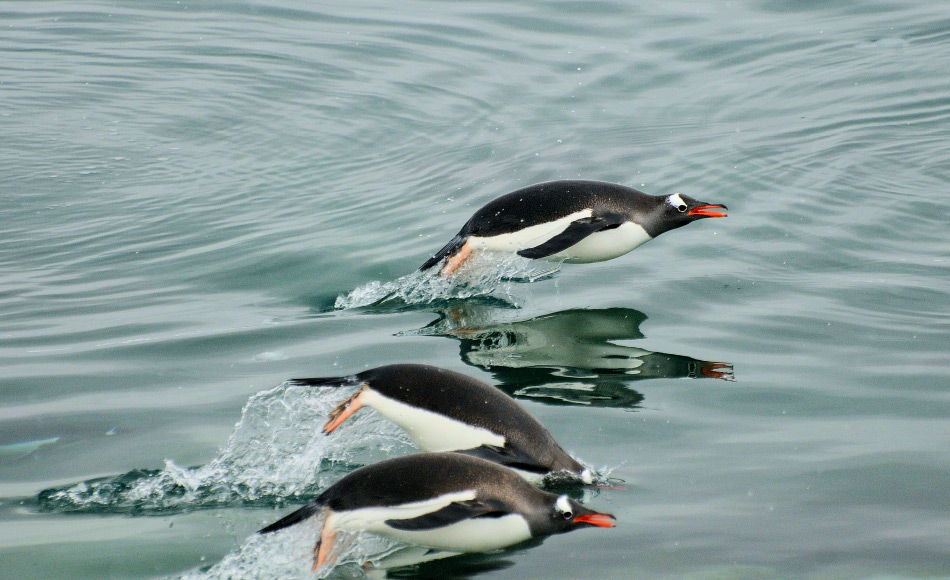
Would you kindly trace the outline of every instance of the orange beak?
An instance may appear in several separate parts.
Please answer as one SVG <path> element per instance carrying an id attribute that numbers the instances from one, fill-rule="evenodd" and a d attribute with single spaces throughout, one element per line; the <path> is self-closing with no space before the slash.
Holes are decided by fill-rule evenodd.
<path id="1" fill-rule="evenodd" d="M 707 205 L 699 206 L 690 210 L 687 215 L 698 215 L 700 216 L 718 218 L 723 217 L 727 217 L 727 213 L 724 211 L 715 211 L 718 210 L 727 210 L 727 206 L 720 204 L 711 204 Z"/>
<path id="2" fill-rule="evenodd" d="M 593 514 L 585 514 L 575 517 L 573 521 L 576 523 L 583 523 L 599 527 L 610 528 L 615 527 L 615 519 L 612 515 L 606 514 L 595 513 Z"/>

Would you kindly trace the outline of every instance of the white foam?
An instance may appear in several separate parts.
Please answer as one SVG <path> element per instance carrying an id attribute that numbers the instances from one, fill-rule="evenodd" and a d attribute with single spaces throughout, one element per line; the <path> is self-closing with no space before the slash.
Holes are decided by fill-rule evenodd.
<path id="1" fill-rule="evenodd" d="M 312 573 L 313 549 L 324 524 L 322 515 L 309 520 L 271 534 L 253 534 L 246 538 L 240 547 L 206 570 L 192 570 L 180 576 L 181 580 L 231 580 L 239 578 L 243 580 L 272 580 L 276 578 L 292 580 L 312 580 L 316 578 L 325 578 L 335 571 L 348 570 L 344 577 L 363 577 L 361 565 L 365 562 L 377 562 L 406 547 L 398 542 L 371 533 L 342 531 L 337 535 L 332 551 L 333 563 L 322 567 L 318 574 Z"/>
<path id="2" fill-rule="evenodd" d="M 108 513 L 136 513 L 186 511 L 205 507 L 273 501 L 300 495 L 311 496 L 340 476 L 325 469 L 324 461 L 350 461 L 366 463 L 412 450 L 408 437 L 392 423 L 369 412 L 355 418 L 353 427 L 367 434 L 357 440 L 358 445 L 321 434 L 321 428 L 340 395 L 339 389 L 281 385 L 250 397 L 234 430 L 216 457 L 203 466 L 183 467 L 168 459 L 163 470 L 152 472 L 138 470 L 114 477 L 84 482 L 41 494 L 41 502 L 46 509 L 63 512 Z"/>
<path id="3" fill-rule="evenodd" d="M 530 260 L 516 255 L 489 251 L 475 251 L 452 276 L 440 276 L 438 266 L 425 271 L 417 271 L 389 282 L 373 281 L 356 288 L 349 293 L 338 296 L 333 307 L 337 309 L 350 309 L 370 306 L 427 304 L 435 302 L 483 296 L 495 296 L 516 304 L 518 300 L 513 293 L 512 282 L 529 282 L 552 275 L 557 270 L 546 266 L 539 267 Z"/>

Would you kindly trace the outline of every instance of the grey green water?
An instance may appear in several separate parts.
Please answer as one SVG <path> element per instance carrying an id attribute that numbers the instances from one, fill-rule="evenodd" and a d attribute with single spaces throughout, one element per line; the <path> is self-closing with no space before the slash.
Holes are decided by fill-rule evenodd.
<path id="1" fill-rule="evenodd" d="M 617 529 L 580 531 L 498 554 L 463 557 L 400 572 L 404 578 L 580 578 L 801 579 L 950 578 L 950 9 L 944 1 L 537 2 L 127 1 L 112 2 L 2 2 L 0 15 L 0 577 L 86 579 L 307 577 L 312 528 L 278 544 L 261 544 L 252 532 L 296 506 L 357 465 L 413 449 L 399 431 L 369 413 L 330 440 L 317 431 L 339 394 L 283 386 L 290 377 L 344 374 L 395 361 L 430 363 L 469 373 L 512 393 L 578 458 L 610 475 L 613 487 L 587 492 L 584 502 L 618 516 Z M 517 280 L 484 279 L 464 288 L 430 288 L 406 275 L 450 238 L 479 205 L 519 186 L 556 178 L 607 179 L 658 194 L 681 192 L 729 205 L 730 216 L 670 232 L 622 258 Z M 349 553 L 372 555 L 373 538 L 356 538 Z M 331 575 L 361 577 L 353 563 Z"/>

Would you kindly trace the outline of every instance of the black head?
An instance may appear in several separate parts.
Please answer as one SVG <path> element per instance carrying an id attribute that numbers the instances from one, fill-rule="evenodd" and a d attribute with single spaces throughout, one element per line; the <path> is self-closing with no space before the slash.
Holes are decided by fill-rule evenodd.
<path id="1" fill-rule="evenodd" d="M 609 528 L 615 526 L 615 519 L 612 515 L 596 512 L 586 508 L 566 495 L 552 496 L 553 500 L 548 505 L 544 515 L 546 521 L 542 523 L 546 534 L 564 533 L 578 528 L 591 526 Z"/>
<path id="2" fill-rule="evenodd" d="M 643 220 L 642 224 L 650 236 L 654 237 L 667 231 L 681 227 L 700 219 L 726 217 L 727 206 L 720 204 L 713 204 L 697 200 L 686 195 L 675 193 L 667 196 L 654 196 L 655 204 L 654 208 Z"/>

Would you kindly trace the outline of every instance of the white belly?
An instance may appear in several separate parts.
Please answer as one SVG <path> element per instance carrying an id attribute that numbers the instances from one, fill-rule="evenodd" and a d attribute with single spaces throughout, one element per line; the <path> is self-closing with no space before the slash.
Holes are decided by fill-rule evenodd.
<path id="1" fill-rule="evenodd" d="M 615 228 L 595 233 L 563 251 L 542 259 L 554 261 L 564 261 L 570 263 L 588 263 L 609 260 L 625 254 L 653 238 L 642 227 L 631 222 L 626 222 Z"/>
<path id="2" fill-rule="evenodd" d="M 341 512 L 329 511 L 324 525 L 332 530 L 364 530 L 378 532 L 391 529 L 383 524 L 384 520 L 397 519 L 411 519 L 437 511 L 454 502 L 461 502 L 474 500 L 476 496 L 475 490 L 466 490 L 445 494 L 431 499 L 394 506 L 378 507 L 370 507 Z"/>
<path id="3" fill-rule="evenodd" d="M 468 241 L 474 249 L 482 249 L 503 252 L 515 252 L 540 245 L 564 231 L 572 222 L 593 215 L 590 209 L 579 211 L 558 220 L 524 228 L 515 232 L 488 237 L 469 236 Z"/>
<path id="4" fill-rule="evenodd" d="M 438 549 L 461 552 L 481 552 L 494 550 L 522 542 L 532 537 L 526 521 L 520 516 L 511 514 L 500 517 L 476 518 L 461 521 L 451 525 L 431 530 L 417 531 L 395 530 L 387 527 L 385 531 L 375 532 L 394 539 Z"/>
<path id="5" fill-rule="evenodd" d="M 585 263 L 603 261 L 618 257 L 631 251 L 640 245 L 652 239 L 642 227 L 630 222 L 626 222 L 615 228 L 595 233 L 563 251 L 542 259 L 552 261 L 562 261 L 570 263 Z M 514 253 L 518 251 L 538 246 L 564 232 L 572 222 L 592 215 L 591 210 L 584 210 L 552 222 L 531 226 L 519 231 L 490 237 L 469 236 L 468 241 L 474 249 Z"/>
<path id="6" fill-rule="evenodd" d="M 438 549 L 460 552 L 475 552 L 488 551 L 521 542 L 531 537 L 530 531 L 524 519 L 516 515 L 509 515 L 497 518 L 477 518 L 465 520 L 446 526 L 429 530 L 408 531 L 395 529 L 385 524 L 386 520 L 399 519 L 411 519 L 434 512 L 454 502 L 468 501 L 475 498 L 475 491 L 462 491 L 444 495 L 433 499 L 398 506 L 365 508 L 346 512 L 330 512 L 325 523 L 332 530 L 363 530 L 406 542 Z"/>
<path id="7" fill-rule="evenodd" d="M 369 387 L 361 396 L 362 403 L 371 407 L 406 431 L 415 444 L 425 451 L 451 451 L 475 448 L 484 445 L 503 447 L 506 441 L 503 436 L 427 410 L 418 408 L 387 397 Z"/>

